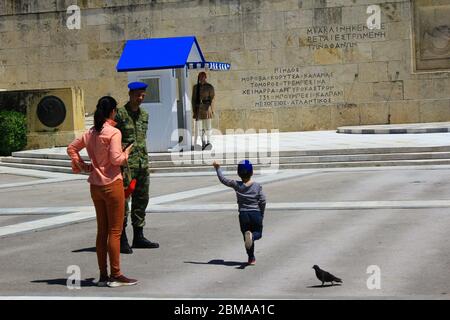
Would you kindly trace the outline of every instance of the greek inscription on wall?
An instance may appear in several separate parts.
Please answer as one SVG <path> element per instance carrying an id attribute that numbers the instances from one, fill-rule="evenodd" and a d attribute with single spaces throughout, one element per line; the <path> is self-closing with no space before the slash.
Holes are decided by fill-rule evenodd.
<path id="1" fill-rule="evenodd" d="M 321 26 L 316 26 L 308 27 L 306 31 L 306 41 L 305 45 L 309 47 L 309 49 L 334 48 L 348 48 L 357 46 L 358 42 L 371 41 L 385 39 L 386 35 L 385 28 L 385 24 L 381 22 L 381 27 L 379 30 L 375 29 L 369 29 L 366 24 L 341 25 Z"/>
<path id="2" fill-rule="evenodd" d="M 335 76 L 333 72 L 324 70 L 309 70 L 295 66 L 293 67 L 276 67 L 271 74 L 250 75 L 241 78 L 241 82 L 243 86 L 242 95 L 252 97 L 254 101 L 254 107 L 273 107 L 294 106 L 317 105 L 324 105 L 341 102 L 344 95 L 343 90 L 335 84 Z"/>

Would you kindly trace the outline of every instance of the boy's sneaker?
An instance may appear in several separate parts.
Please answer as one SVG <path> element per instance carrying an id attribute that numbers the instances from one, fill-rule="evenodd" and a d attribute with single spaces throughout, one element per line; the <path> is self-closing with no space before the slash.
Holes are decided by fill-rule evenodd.
<path id="1" fill-rule="evenodd" d="M 122 275 L 118 277 L 113 277 L 111 276 L 107 284 L 110 287 L 114 287 L 127 286 L 136 285 L 138 281 L 135 279 L 130 279 L 126 277 L 123 275 Z"/>
<path id="2" fill-rule="evenodd" d="M 103 276 L 101 275 L 97 283 L 95 284 L 99 287 L 106 287 L 109 280 L 109 277 L 107 276 Z"/>
<path id="3" fill-rule="evenodd" d="M 248 250 L 252 247 L 253 243 L 253 237 L 251 232 L 250 231 L 246 231 L 244 235 L 245 247 Z"/>
<path id="4" fill-rule="evenodd" d="M 256 264 L 256 260 L 255 257 L 250 258 L 248 260 L 248 264 L 251 265 L 255 265 Z"/>

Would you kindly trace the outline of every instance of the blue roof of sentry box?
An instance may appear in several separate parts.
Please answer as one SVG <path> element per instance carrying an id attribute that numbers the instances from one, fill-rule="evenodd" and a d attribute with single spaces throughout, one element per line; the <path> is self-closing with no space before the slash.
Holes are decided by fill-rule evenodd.
<path id="1" fill-rule="evenodd" d="M 200 62 L 204 64 L 205 60 L 195 36 L 187 36 L 183 37 L 161 38 L 155 38 L 135 40 L 128 40 L 126 43 L 116 68 L 118 72 L 138 71 L 147 70 L 182 68 L 189 62 Z"/>

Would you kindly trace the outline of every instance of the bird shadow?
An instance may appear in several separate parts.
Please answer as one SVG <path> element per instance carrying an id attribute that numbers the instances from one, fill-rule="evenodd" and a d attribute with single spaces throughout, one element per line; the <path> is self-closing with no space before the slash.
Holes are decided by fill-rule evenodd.
<path id="1" fill-rule="evenodd" d="M 84 248 L 71 251 L 74 253 L 87 252 L 94 252 L 95 254 L 96 250 L 96 247 L 91 247 L 87 248 Z"/>
<path id="2" fill-rule="evenodd" d="M 323 288 L 335 286 L 341 286 L 341 284 L 327 284 L 323 285 L 319 285 L 309 286 L 306 288 Z"/>
<path id="3" fill-rule="evenodd" d="M 231 266 L 229 267 L 236 266 L 236 269 L 245 269 L 248 265 L 248 263 L 246 262 L 230 261 L 226 261 L 222 259 L 214 259 L 207 262 L 183 261 L 185 262 L 183 263 L 196 264 L 201 264 L 216 265 Z"/>
<path id="4" fill-rule="evenodd" d="M 67 286 L 67 283 L 68 279 L 62 278 L 58 278 L 56 279 L 36 280 L 31 281 L 31 283 L 45 283 L 49 285 L 56 285 Z M 90 287 L 97 286 L 97 284 L 93 282 L 95 278 L 87 278 L 83 280 L 80 280 L 80 286 L 83 287 Z"/>

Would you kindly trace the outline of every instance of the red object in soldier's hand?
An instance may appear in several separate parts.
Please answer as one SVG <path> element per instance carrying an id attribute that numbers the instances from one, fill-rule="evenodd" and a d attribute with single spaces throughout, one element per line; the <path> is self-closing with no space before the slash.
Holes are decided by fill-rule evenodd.
<path id="1" fill-rule="evenodd" d="M 128 187 L 125 191 L 125 199 L 126 199 L 134 192 L 136 185 L 136 181 L 137 183 L 136 179 L 132 179 L 129 186 Z"/>

